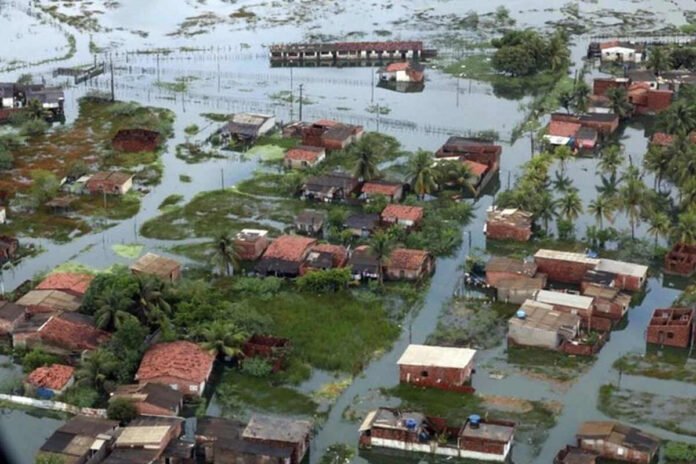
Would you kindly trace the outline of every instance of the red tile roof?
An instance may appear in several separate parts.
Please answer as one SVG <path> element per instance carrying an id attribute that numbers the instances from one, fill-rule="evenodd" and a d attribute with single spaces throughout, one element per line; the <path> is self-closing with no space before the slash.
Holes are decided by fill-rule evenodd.
<path id="1" fill-rule="evenodd" d="M 314 125 L 329 127 L 334 127 L 340 125 L 340 123 L 336 121 L 327 119 L 321 119 L 314 122 Z"/>
<path id="2" fill-rule="evenodd" d="M 88 274 L 72 273 L 65 273 L 59 272 L 48 275 L 35 289 L 42 290 L 58 290 L 73 293 L 81 296 L 85 294 L 94 276 Z"/>
<path id="3" fill-rule="evenodd" d="M 320 158 L 321 155 L 325 153 L 325 149 L 320 147 L 304 146 L 300 146 L 289 150 L 285 153 L 285 158 L 291 160 L 313 162 Z"/>
<path id="4" fill-rule="evenodd" d="M 33 386 L 47 388 L 53 390 L 62 390 L 73 376 L 75 369 L 70 366 L 58 364 L 51 364 L 53 365 L 40 367 L 31 372 L 28 376 L 26 381 Z"/>
<path id="5" fill-rule="evenodd" d="M 474 176 L 480 177 L 487 171 L 488 167 L 486 164 L 480 163 L 474 161 L 468 160 L 464 160 L 463 162 L 469 169 Z"/>
<path id="6" fill-rule="evenodd" d="M 552 120 L 549 124 L 547 134 L 552 136 L 567 137 L 574 137 L 578 131 L 582 126 L 580 124 L 576 123 L 557 121 Z"/>
<path id="7" fill-rule="evenodd" d="M 138 381 L 145 381 L 161 377 L 173 377 L 197 383 L 205 381 L 211 371 L 215 356 L 194 343 L 186 341 L 177 341 L 169 343 L 160 343 L 153 346 L 145 353 L 135 377 Z"/>
<path id="8" fill-rule="evenodd" d="M 312 247 L 312 251 L 328 253 L 331 253 L 333 257 L 333 266 L 338 267 L 344 265 L 348 258 L 348 253 L 347 249 L 343 246 L 339 245 L 325 244 L 320 244 Z"/>
<path id="9" fill-rule="evenodd" d="M 423 250 L 405 249 L 395 249 L 389 256 L 388 265 L 391 268 L 410 270 L 419 270 L 423 265 L 429 256 L 428 252 Z"/>
<path id="10" fill-rule="evenodd" d="M 74 351 L 95 349 L 100 345 L 108 340 L 111 335 L 107 332 L 103 331 L 86 322 L 78 319 L 81 315 L 74 315 L 70 313 L 65 313 L 58 316 L 51 317 L 39 331 L 39 335 L 43 343 L 54 345 Z"/>
<path id="11" fill-rule="evenodd" d="M 397 62 L 395 63 L 391 63 L 386 66 L 385 69 L 386 72 L 391 72 L 404 71 L 409 69 L 410 67 L 410 63 L 406 62 Z"/>
<path id="12" fill-rule="evenodd" d="M 416 222 L 422 219 L 423 215 L 423 208 L 416 206 L 410 206 L 398 204 L 390 204 L 382 211 L 381 216 L 384 220 L 392 219 L 401 220 L 408 220 Z"/>
<path id="13" fill-rule="evenodd" d="M 379 182 L 366 182 L 362 188 L 362 193 L 366 194 L 379 195 L 392 196 L 397 194 L 399 189 L 402 188 L 402 184 L 395 183 Z"/>
<path id="14" fill-rule="evenodd" d="M 299 262 L 302 261 L 306 253 L 307 249 L 315 243 L 316 239 L 294 235 L 284 235 L 279 237 L 270 244 L 262 258 L 279 259 L 289 261 Z"/>
<path id="15" fill-rule="evenodd" d="M 621 43 L 617 40 L 611 40 L 613 41 L 609 41 L 601 43 L 600 44 L 600 49 L 605 49 L 615 47 L 619 45 Z"/>
<path id="16" fill-rule="evenodd" d="M 662 132 L 657 132 L 652 135 L 651 142 L 656 145 L 664 146 L 668 146 L 672 144 L 674 138 L 672 135 Z"/>

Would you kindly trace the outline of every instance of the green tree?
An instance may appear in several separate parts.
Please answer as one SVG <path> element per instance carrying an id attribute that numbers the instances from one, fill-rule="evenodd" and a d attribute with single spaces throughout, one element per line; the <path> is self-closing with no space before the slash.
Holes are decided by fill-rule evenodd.
<path id="1" fill-rule="evenodd" d="M 679 214 L 676 226 L 674 229 L 673 234 L 675 241 L 691 245 L 696 244 L 696 208 L 693 207 Z"/>
<path id="2" fill-rule="evenodd" d="M 548 56 L 548 62 L 550 67 L 553 72 L 565 72 L 568 66 L 570 59 L 570 52 L 568 48 L 567 38 L 565 34 L 562 30 L 558 30 L 553 33 L 548 42 L 547 52 Z"/>
<path id="3" fill-rule="evenodd" d="M 394 241 L 391 235 L 387 232 L 380 230 L 374 233 L 369 243 L 370 254 L 377 260 L 378 266 L 378 275 L 380 285 L 383 285 L 383 270 L 384 264 L 395 247 Z"/>
<path id="4" fill-rule="evenodd" d="M 439 162 L 435 169 L 435 175 L 439 184 L 444 185 L 453 186 L 467 191 L 473 194 L 475 193 L 475 189 L 474 184 L 475 180 L 470 168 L 465 164 L 459 161 L 451 160 Z"/>
<path id="5" fill-rule="evenodd" d="M 416 194 L 422 199 L 426 194 L 430 194 L 438 188 L 435 172 L 433 167 L 434 161 L 432 153 L 422 150 L 417 150 L 409 161 L 408 170 L 408 174 L 410 183 Z"/>
<path id="6" fill-rule="evenodd" d="M 135 318 L 131 311 L 133 300 L 125 299 L 123 293 L 117 289 L 112 287 L 107 289 L 99 295 L 97 302 L 98 308 L 94 314 L 97 327 L 107 330 L 118 329 L 126 320 Z"/>
<path id="7" fill-rule="evenodd" d="M 671 221 L 669 217 L 666 213 L 662 212 L 656 212 L 650 216 L 649 220 L 649 224 L 648 233 L 654 237 L 655 243 L 655 249 L 658 245 L 658 241 L 660 237 L 667 237 L 670 233 L 672 229 Z"/>
<path id="8" fill-rule="evenodd" d="M 575 95 L 573 89 L 565 89 L 560 92 L 558 96 L 558 100 L 561 107 L 565 109 L 566 113 L 570 114 L 570 109 L 574 106 L 575 102 Z"/>
<path id="9" fill-rule="evenodd" d="M 171 307 L 165 298 L 167 287 L 166 283 L 157 277 L 149 275 L 138 275 L 136 279 L 138 284 L 138 288 L 136 296 L 136 311 L 140 319 L 155 327 L 161 327 L 165 321 L 171 314 Z"/>
<path id="10" fill-rule="evenodd" d="M 670 54 L 668 49 L 661 47 L 657 46 L 650 49 L 647 64 L 647 68 L 653 71 L 656 75 L 660 76 L 663 72 L 669 70 L 671 67 L 671 59 Z"/>
<path id="11" fill-rule="evenodd" d="M 575 190 L 570 190 L 562 197 L 557 200 L 557 205 L 560 215 L 564 217 L 568 221 L 572 221 L 578 218 L 583 211 L 582 201 L 577 191 Z"/>
<path id="12" fill-rule="evenodd" d="M 107 350 L 100 348 L 89 353 L 82 361 L 76 372 L 76 377 L 78 384 L 92 387 L 101 392 L 104 392 L 104 387 L 106 382 L 114 379 L 120 361 L 114 354 Z"/>
<path id="13" fill-rule="evenodd" d="M 602 151 L 600 159 L 597 166 L 601 172 L 615 174 L 624 161 L 624 158 L 621 147 L 615 144 L 607 147 Z"/>
<path id="14" fill-rule="evenodd" d="M 60 183 L 56 176 L 49 171 L 40 169 L 31 171 L 32 184 L 30 188 L 30 195 L 36 206 L 38 206 L 53 198 L 57 193 L 60 187 Z"/>
<path id="15" fill-rule="evenodd" d="M 629 102 L 627 90 L 623 87 L 615 87 L 607 90 L 606 96 L 609 100 L 611 110 L 621 119 L 623 119 L 630 115 L 633 109 L 633 105 Z"/>
<path id="16" fill-rule="evenodd" d="M 42 103 L 38 100 L 32 99 L 28 101 L 24 111 L 28 114 L 30 119 L 38 120 L 42 120 L 44 118 L 45 114 Z"/>
<path id="17" fill-rule="evenodd" d="M 543 192 L 540 198 L 537 210 L 535 212 L 535 217 L 543 221 L 545 234 L 548 234 L 549 222 L 555 218 L 557 210 L 557 205 L 552 196 L 549 192 Z"/>
<path id="18" fill-rule="evenodd" d="M 654 188 L 657 191 L 661 190 L 661 183 L 670 166 L 670 162 L 671 162 L 668 151 L 661 147 L 651 143 L 644 158 L 643 163 L 644 168 L 655 175 Z"/>
<path id="19" fill-rule="evenodd" d="M 596 185 L 596 189 L 599 195 L 601 195 L 611 199 L 615 198 L 618 193 L 619 189 L 620 181 L 617 176 L 616 172 L 612 172 L 609 176 L 600 176 L 600 185 Z"/>
<path id="20" fill-rule="evenodd" d="M 228 277 L 233 275 L 235 268 L 239 268 L 239 255 L 236 249 L 235 241 L 229 234 L 223 233 L 213 242 L 214 245 L 212 259 L 213 263 Z"/>
<path id="21" fill-rule="evenodd" d="M 576 83 L 574 90 L 574 110 L 581 113 L 586 111 L 589 105 L 589 101 L 591 93 L 592 93 L 590 87 L 582 79 Z"/>
<path id="22" fill-rule="evenodd" d="M 565 174 L 566 162 L 573 157 L 572 150 L 567 146 L 557 146 L 554 150 L 553 156 L 559 161 L 561 169 L 561 173 Z"/>
<path id="23" fill-rule="evenodd" d="M 613 223 L 613 214 L 615 210 L 615 205 L 613 200 L 609 197 L 600 194 L 596 199 L 591 201 L 588 205 L 588 212 L 593 215 L 601 231 L 604 227 L 603 221 L 606 220 Z"/>
<path id="24" fill-rule="evenodd" d="M 681 137 L 685 137 L 696 128 L 696 109 L 692 101 L 685 99 L 679 99 L 670 105 L 668 109 L 660 114 L 657 122 L 657 126 L 667 133 L 676 135 Z"/>
<path id="25" fill-rule="evenodd" d="M 36 456 L 35 464 L 65 464 L 63 457 L 55 454 L 45 452 L 41 452 Z"/>
<path id="26" fill-rule="evenodd" d="M 552 183 L 555 190 L 559 192 L 565 192 L 573 188 L 573 183 L 571 178 L 565 175 L 561 172 L 556 171 L 554 179 Z"/>
<path id="27" fill-rule="evenodd" d="M 296 284 L 299 289 L 303 291 L 308 291 L 315 293 L 336 292 L 345 289 L 352 280 L 350 269 L 346 268 L 335 268 L 337 269 L 315 270 L 307 273 L 296 280 Z"/>
<path id="28" fill-rule="evenodd" d="M 46 353 L 40 348 L 34 348 L 22 357 L 22 362 L 21 362 L 24 372 L 30 372 L 39 367 L 48 365 L 60 362 L 60 358 L 52 354 Z"/>
<path id="29" fill-rule="evenodd" d="M 232 323 L 216 321 L 206 325 L 199 330 L 196 338 L 201 341 L 201 346 L 205 349 L 219 356 L 224 356 L 232 358 L 241 356 L 243 354 L 242 349 L 243 345 L 249 338 L 249 334 Z"/>
<path id="30" fill-rule="evenodd" d="M 371 145 L 368 145 L 368 141 L 362 139 L 358 142 L 357 153 L 357 160 L 354 172 L 354 176 L 359 179 L 365 181 L 371 180 L 379 176 L 379 172 L 376 161 L 376 155 Z"/>
<path id="31" fill-rule="evenodd" d="M 621 209 L 628 217 L 631 227 L 631 238 L 635 240 L 635 227 L 640 217 L 641 209 L 645 196 L 645 187 L 641 180 L 633 176 L 630 176 L 619 190 L 619 205 Z"/>
<path id="32" fill-rule="evenodd" d="M 130 398 L 118 397 L 110 400 L 107 409 L 107 419 L 119 421 L 122 426 L 127 424 L 138 416 L 138 411 L 134 401 Z"/>

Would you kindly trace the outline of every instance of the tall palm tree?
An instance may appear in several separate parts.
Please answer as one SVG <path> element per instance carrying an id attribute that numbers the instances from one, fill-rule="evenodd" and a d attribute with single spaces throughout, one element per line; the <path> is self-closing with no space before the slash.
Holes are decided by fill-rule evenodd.
<path id="1" fill-rule="evenodd" d="M 674 237 L 677 242 L 683 243 L 691 245 L 696 244 L 696 208 L 693 207 L 688 210 L 681 213 L 678 218 L 677 224 L 673 232 Z"/>
<path id="2" fill-rule="evenodd" d="M 606 196 L 600 195 L 596 199 L 591 201 L 588 205 L 588 212 L 593 215 L 601 231 L 603 228 L 603 221 L 606 220 L 612 223 L 613 219 L 613 213 L 615 209 L 615 205 L 612 199 Z"/>
<path id="3" fill-rule="evenodd" d="M 651 216 L 649 221 L 650 225 L 648 229 L 648 233 L 654 237 L 655 243 L 655 249 L 658 245 L 658 241 L 659 237 L 667 237 L 671 231 L 672 227 L 671 221 L 669 217 L 666 213 L 662 212 L 657 212 Z"/>
<path id="4" fill-rule="evenodd" d="M 575 111 L 580 112 L 585 112 L 588 108 L 591 91 L 590 87 L 581 79 L 576 85 L 574 91 L 574 107 Z"/>
<path id="5" fill-rule="evenodd" d="M 554 157 L 559 161 L 562 173 L 565 173 L 566 163 L 568 160 L 572 158 L 573 154 L 571 149 L 567 146 L 557 146 L 554 151 Z"/>
<path id="6" fill-rule="evenodd" d="M 641 207 L 645 198 L 645 186 L 639 178 L 631 177 L 625 181 L 624 185 L 619 191 L 619 195 L 618 197 L 621 210 L 625 212 L 629 220 L 631 227 L 631 235 L 632 239 L 635 239 L 635 227 L 640 217 L 641 211 Z"/>
<path id="7" fill-rule="evenodd" d="M 577 191 L 578 190 L 570 190 L 562 197 L 557 200 L 557 205 L 560 215 L 564 217 L 569 221 L 572 221 L 578 218 L 583 211 L 582 201 Z"/>
<path id="8" fill-rule="evenodd" d="M 239 267 L 239 255 L 237 251 L 234 239 L 228 233 L 221 233 L 213 243 L 214 246 L 212 258 L 213 263 L 220 268 L 222 273 L 229 277 L 234 275 L 234 269 Z"/>
<path id="9" fill-rule="evenodd" d="M 647 68 L 653 71 L 658 77 L 663 72 L 669 70 L 671 66 L 671 58 L 669 53 L 666 48 L 660 47 L 653 47 L 650 51 L 647 63 Z"/>
<path id="10" fill-rule="evenodd" d="M 98 349 L 89 353 L 80 364 L 80 368 L 76 371 L 76 376 L 78 383 L 94 387 L 98 390 L 102 390 L 105 382 L 113 376 L 119 367 L 120 361 L 116 356 L 109 351 L 102 349 Z"/>
<path id="11" fill-rule="evenodd" d="M 383 285 L 383 267 L 385 260 L 389 257 L 395 246 L 393 239 L 387 232 L 379 230 L 373 235 L 369 243 L 369 249 L 372 256 L 377 260 L 378 266 L 378 276 L 380 285 Z"/>
<path id="12" fill-rule="evenodd" d="M 421 198 L 437 189 L 437 184 L 435 171 L 433 167 L 434 162 L 433 155 L 429 152 L 422 150 L 417 150 L 409 161 L 408 172 L 410 183 L 417 195 Z"/>
<path id="13" fill-rule="evenodd" d="M 452 185 L 470 192 L 474 194 L 476 190 L 474 185 L 475 179 L 469 167 L 460 161 L 448 160 L 438 164 L 435 169 L 435 174 L 439 184 L 442 185 Z"/>
<path id="14" fill-rule="evenodd" d="M 607 147 L 602 151 L 597 167 L 603 172 L 607 172 L 611 174 L 615 174 L 624 161 L 624 157 L 620 146 L 615 144 Z"/>
<path id="15" fill-rule="evenodd" d="M 628 95 L 627 90 L 623 87 L 615 87 L 607 90 L 606 95 L 609 100 L 610 106 L 613 112 L 622 120 L 632 113 L 633 107 L 628 100 Z"/>
<path id="16" fill-rule="evenodd" d="M 135 316 L 130 312 L 132 301 L 124 297 L 123 293 L 118 291 L 114 288 L 108 288 L 98 296 L 96 303 L 97 308 L 94 314 L 97 327 L 107 330 L 118 329 L 127 318 Z"/>
<path id="17" fill-rule="evenodd" d="M 654 190 L 657 191 L 661 190 L 661 186 L 662 180 L 670 166 L 671 160 L 668 151 L 657 145 L 651 144 L 648 149 L 643 161 L 643 165 L 646 170 L 653 173 L 655 177 L 654 182 Z"/>
<path id="18" fill-rule="evenodd" d="M 364 181 L 368 181 L 378 177 L 379 173 L 375 159 L 375 154 L 372 148 L 365 144 L 360 144 L 357 149 L 357 162 L 354 171 L 354 175 L 355 177 Z"/>
<path id="19" fill-rule="evenodd" d="M 555 179 L 552 181 L 554 189 L 560 192 L 565 192 L 571 189 L 573 184 L 571 177 L 566 176 L 561 172 L 555 171 Z"/>
<path id="20" fill-rule="evenodd" d="M 171 307 L 164 297 L 164 293 L 166 290 L 166 284 L 161 280 L 155 277 L 146 275 L 140 275 L 137 279 L 138 286 L 137 299 L 138 312 L 142 319 L 159 326 L 171 315 Z"/>
<path id="21" fill-rule="evenodd" d="M 663 130 L 669 134 L 685 137 L 696 128 L 696 109 L 688 102 L 683 99 L 677 99 L 666 111 L 660 115 L 660 125 Z"/>
<path id="22" fill-rule="evenodd" d="M 218 356 L 237 357 L 242 354 L 242 346 L 249 338 L 249 334 L 231 322 L 218 321 L 214 321 L 205 326 L 197 332 L 197 337 L 201 342 L 201 346 L 205 349 Z"/>
<path id="23" fill-rule="evenodd" d="M 562 30 L 557 30 L 550 39 L 548 44 L 547 55 L 553 72 L 557 72 L 564 71 L 568 65 L 570 54 L 568 49 L 567 38 L 565 34 Z"/>
<path id="24" fill-rule="evenodd" d="M 548 192 L 544 192 L 540 195 L 539 200 L 538 208 L 535 213 L 535 217 L 543 221 L 544 225 L 544 230 L 546 234 L 548 234 L 549 222 L 556 217 L 557 208 L 557 204 L 554 200 L 552 195 Z"/>
<path id="25" fill-rule="evenodd" d="M 595 187 L 598 193 L 599 194 L 608 198 L 612 199 L 617 195 L 619 190 L 620 180 L 617 176 L 616 172 L 612 172 L 609 176 L 600 176 L 600 184 Z"/>

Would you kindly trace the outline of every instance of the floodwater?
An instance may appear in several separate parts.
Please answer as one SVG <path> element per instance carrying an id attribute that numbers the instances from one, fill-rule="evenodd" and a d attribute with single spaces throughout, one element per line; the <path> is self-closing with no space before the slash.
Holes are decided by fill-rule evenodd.
<path id="1" fill-rule="evenodd" d="M 483 14 L 505 4 L 520 26 L 544 27 L 546 21 L 563 20 L 562 1 L 525 0 L 480 2 L 457 0 L 394 2 L 383 1 L 337 3 L 320 1 L 274 2 L 259 6 L 259 2 L 124 0 L 115 9 L 97 1 L 84 7 L 95 11 L 101 29 L 88 33 L 49 19 L 27 0 L 0 0 L 0 81 L 10 81 L 27 71 L 50 82 L 63 83 L 51 77 L 52 68 L 92 62 L 89 43 L 106 50 L 98 58 L 114 59 L 116 98 L 169 108 L 176 112 L 175 136 L 163 158 L 165 168 L 162 183 L 145 196 L 139 214 L 104 231 L 81 237 L 61 246 L 44 240 L 35 241 L 48 251 L 21 263 L 1 277 L 8 290 L 34 275 L 70 260 L 101 268 L 116 263 L 129 263 L 111 250 L 113 244 L 136 243 L 164 253 L 173 243 L 139 237 L 138 226 L 158 213 L 158 206 L 169 194 L 182 194 L 187 200 L 198 192 L 220 188 L 221 178 L 227 188 L 250 176 L 258 166 L 258 160 L 233 157 L 189 166 L 174 156 L 174 147 L 185 140 L 183 129 L 193 123 L 212 130 L 200 115 L 205 112 L 272 111 L 280 121 L 298 117 L 298 110 L 270 96 L 303 84 L 304 96 L 311 101 L 303 109 L 304 120 L 330 116 L 396 136 L 406 149 L 437 149 L 450 134 L 495 129 L 505 141 L 500 179 L 502 188 L 515 181 L 520 165 L 530 158 L 530 140 L 524 137 L 511 145 L 508 141 L 513 127 L 524 117 L 519 105 L 527 101 L 499 99 L 489 85 L 466 79 L 459 80 L 430 69 L 424 93 L 405 94 L 372 88 L 372 68 L 270 68 L 263 45 L 307 39 L 311 33 L 366 40 L 386 40 L 374 31 L 392 30 L 391 39 L 423 38 L 426 42 L 440 39 L 446 32 L 441 19 L 473 10 Z M 564 409 L 537 459 L 525 443 L 515 445 L 515 463 L 549 463 L 558 449 L 570 442 L 580 421 L 602 417 L 595 405 L 599 385 L 617 381 L 612 362 L 626 352 L 644 352 L 643 333 L 652 309 L 671 304 L 679 291 L 662 285 L 660 275 L 650 279 L 645 299 L 629 313 L 628 327 L 614 334 L 592 367 L 568 389 L 515 374 L 498 381 L 489 377 L 489 361 L 502 355 L 502 347 L 481 352 L 474 385 L 480 393 L 560 402 Z M 440 259 L 423 305 L 390 351 L 371 364 L 338 399 L 312 444 L 312 462 L 317 462 L 328 445 L 340 442 L 355 445 L 358 426 L 341 418 L 345 408 L 370 391 L 397 384 L 396 361 L 408 342 L 421 343 L 434 329 L 443 303 L 450 298 L 459 278 L 459 267 L 469 253 L 469 232 L 473 248 L 486 249 L 482 229 L 486 209 L 493 201 L 488 195 L 478 200 L 475 220 L 461 232 L 465 243 L 452 257 Z M 20 411 L 8 411 L 0 416 L 0 434 L 19 462 L 29 462 L 45 438 L 60 424 L 57 420 L 35 417 Z M 583 14 L 611 10 L 633 13 L 641 9 L 652 13 L 658 25 L 685 23 L 682 11 L 690 6 L 689 0 L 612 1 L 579 4 Z M 586 205 L 595 195 L 595 159 L 585 158 L 568 162 L 567 170 Z M 621 384 L 637 390 L 685 396 L 694 394 L 694 388 L 677 382 L 646 381 L 625 376 Z M 91 89 L 108 90 L 110 77 L 104 75 L 87 84 L 66 89 L 66 112 L 69 123 L 77 114 L 77 99 Z M 634 164 L 640 164 L 646 145 L 643 127 L 636 125 L 624 129 L 621 141 Z M 225 19 L 190 36 L 171 36 L 183 20 L 210 11 Z M 68 60 L 25 67 L 3 73 L 14 60 L 37 63 L 63 55 L 69 50 L 67 34 L 76 37 L 76 53 Z M 187 94 L 174 94 L 153 85 L 158 81 L 171 82 L 182 77 L 190 82 Z M 161 47 L 195 47 L 204 50 L 166 55 L 126 53 Z M 246 6 L 258 14 L 258 21 L 248 25 L 243 19 L 228 20 L 228 15 Z M 589 37 L 576 37 L 572 55 L 576 63 L 583 56 Z M 664 438 L 695 442 L 693 438 L 680 437 L 636 423 Z M 356 457 L 355 462 L 388 462 L 377 453 Z M 576 223 L 579 237 L 594 220 L 585 214 Z M 366 110 L 374 103 L 391 111 L 379 117 Z M 416 23 L 413 15 L 424 12 L 442 18 Z M 614 227 L 627 228 L 626 218 L 618 216 Z M 463 54 L 453 46 L 441 48 L 442 53 Z M 182 173 L 192 177 L 192 183 L 180 183 Z M 77 15 L 78 3 L 63 12 Z M 347 35 L 355 31 L 366 34 L 359 38 Z M 617 20 L 603 18 L 604 24 L 613 25 Z M 8 379 L 9 372 L 0 371 L 0 379 Z M 637 234 L 646 232 L 642 224 Z"/>

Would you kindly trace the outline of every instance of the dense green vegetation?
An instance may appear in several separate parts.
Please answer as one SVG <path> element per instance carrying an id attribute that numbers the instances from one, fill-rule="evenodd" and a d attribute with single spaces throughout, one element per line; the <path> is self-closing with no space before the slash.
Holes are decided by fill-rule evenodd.
<path id="1" fill-rule="evenodd" d="M 492 40 L 492 45 L 497 49 L 492 59 L 492 64 L 495 69 L 510 76 L 526 76 L 549 70 L 553 72 L 563 71 L 567 68 L 570 56 L 568 49 L 567 38 L 562 31 L 557 31 L 546 38 L 534 29 L 507 31 L 501 38 Z"/>

